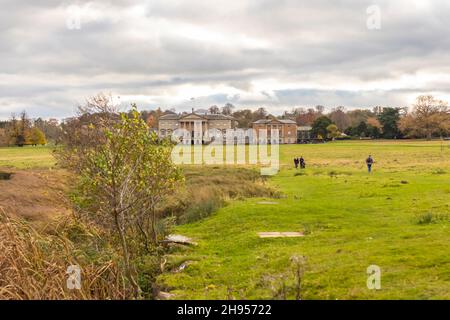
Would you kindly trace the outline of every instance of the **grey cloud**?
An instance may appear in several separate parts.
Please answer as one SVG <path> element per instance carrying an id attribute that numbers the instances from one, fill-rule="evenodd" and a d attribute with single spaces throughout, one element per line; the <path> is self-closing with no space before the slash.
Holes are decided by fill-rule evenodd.
<path id="1" fill-rule="evenodd" d="M 71 115 L 77 102 L 100 91 L 111 92 L 126 96 L 149 96 L 142 100 L 142 107 L 169 106 L 189 108 L 190 102 L 184 88 L 211 88 L 193 92 L 198 104 L 222 104 L 229 101 L 237 105 L 253 107 L 264 106 L 276 112 L 282 108 L 310 104 L 368 106 L 380 104 L 405 105 L 409 96 L 428 91 L 450 96 L 449 79 L 435 79 L 416 88 L 402 87 L 401 78 L 407 76 L 450 74 L 450 38 L 446 34 L 450 27 L 450 2 L 439 0 L 422 2 L 424 7 L 415 7 L 414 1 L 384 0 L 375 1 L 381 7 L 382 29 L 373 32 L 366 28 L 366 9 L 373 1 L 329 0 L 303 1 L 289 0 L 203 1 L 140 1 L 136 0 L 110 1 L 21 1 L 3 0 L 0 16 L 0 119 L 24 107 L 37 115 L 62 117 Z M 69 30 L 66 26 L 66 7 L 72 4 L 93 9 L 96 15 L 82 18 L 81 30 Z M 366 83 L 397 81 L 399 86 L 382 90 L 361 87 Z"/>

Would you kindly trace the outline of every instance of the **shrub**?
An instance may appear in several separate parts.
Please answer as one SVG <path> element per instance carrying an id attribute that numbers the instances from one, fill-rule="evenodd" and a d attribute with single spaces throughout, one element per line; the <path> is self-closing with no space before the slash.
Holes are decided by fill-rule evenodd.
<path id="1" fill-rule="evenodd" d="M 433 169 L 432 174 L 440 175 L 443 174 L 446 174 L 446 171 L 440 168 L 438 168 L 434 170 Z"/>
<path id="2" fill-rule="evenodd" d="M 429 211 L 427 212 L 421 213 L 417 215 L 416 216 L 416 223 L 420 225 L 435 223 L 441 221 L 449 220 L 448 219 L 448 214 L 444 213 L 440 214 L 441 213 L 434 213 Z"/>
<path id="3" fill-rule="evenodd" d="M 183 223 L 188 223 L 203 219 L 209 216 L 214 212 L 224 205 L 224 201 L 217 196 L 212 197 L 205 200 L 195 204 L 187 209 L 185 214 L 181 217 L 180 222 Z"/>

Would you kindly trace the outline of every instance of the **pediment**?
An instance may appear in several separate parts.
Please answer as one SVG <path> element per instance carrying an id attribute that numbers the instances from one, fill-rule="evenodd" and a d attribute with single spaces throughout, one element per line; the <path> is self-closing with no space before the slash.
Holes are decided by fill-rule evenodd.
<path id="1" fill-rule="evenodd" d="M 204 120 L 205 118 L 199 115 L 195 114 L 190 114 L 183 116 L 179 119 L 182 120 Z"/>

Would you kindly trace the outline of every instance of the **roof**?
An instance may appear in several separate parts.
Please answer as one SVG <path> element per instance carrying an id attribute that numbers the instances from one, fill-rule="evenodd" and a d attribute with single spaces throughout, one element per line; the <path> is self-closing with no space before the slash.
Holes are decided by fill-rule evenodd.
<path id="1" fill-rule="evenodd" d="M 161 115 L 159 119 L 170 120 L 175 120 L 179 119 L 180 116 L 178 114 L 172 113 L 168 113 L 170 114 Z"/>
<path id="2" fill-rule="evenodd" d="M 202 116 L 210 120 L 234 120 L 236 119 L 231 116 L 220 114 L 206 114 Z"/>
<path id="3" fill-rule="evenodd" d="M 288 119 L 261 119 L 254 122 L 252 123 L 257 124 L 267 124 L 273 122 L 273 121 L 278 122 L 285 124 L 296 124 L 296 122 L 292 120 Z"/>
<path id="4" fill-rule="evenodd" d="M 295 121 L 288 119 L 282 119 L 280 120 L 279 121 L 286 124 L 296 124 L 296 121 Z"/>
<path id="5" fill-rule="evenodd" d="M 195 115 L 208 120 L 230 120 L 234 121 L 236 119 L 232 117 L 227 115 L 219 114 L 203 114 L 191 113 L 189 114 L 168 114 L 164 115 L 159 118 L 161 120 L 178 120 L 185 117 L 192 115 Z"/>

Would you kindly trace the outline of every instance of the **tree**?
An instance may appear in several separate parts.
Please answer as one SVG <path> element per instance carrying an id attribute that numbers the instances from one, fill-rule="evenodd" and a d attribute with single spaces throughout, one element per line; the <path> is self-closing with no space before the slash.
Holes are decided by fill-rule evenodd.
<path id="1" fill-rule="evenodd" d="M 328 138 L 334 139 L 340 136 L 342 134 L 339 131 L 338 127 L 334 124 L 329 124 L 331 125 L 327 126 Z"/>
<path id="2" fill-rule="evenodd" d="M 237 120 L 238 124 L 238 127 L 243 128 L 250 128 L 254 119 L 252 111 L 248 109 L 243 109 L 245 110 L 240 110 L 236 111 L 231 115 Z"/>
<path id="3" fill-rule="evenodd" d="M 7 146 L 9 145 L 9 137 L 7 135 L 6 129 L 1 127 L 0 128 L 0 147 Z"/>
<path id="4" fill-rule="evenodd" d="M 325 110 L 325 107 L 321 105 L 317 105 L 315 108 L 317 113 L 320 115 L 322 115 Z"/>
<path id="5" fill-rule="evenodd" d="M 142 250 L 151 251 L 150 247 L 158 245 L 158 234 L 157 225 L 158 221 L 157 208 L 166 197 L 171 194 L 182 179 L 181 172 L 172 162 L 171 157 L 172 145 L 167 141 L 160 141 L 155 133 L 149 131 L 145 121 L 141 119 L 137 110 L 134 107 L 130 114 L 121 114 L 119 118 L 108 125 L 97 127 L 98 135 L 104 137 L 96 144 L 87 146 L 77 166 L 73 167 L 72 162 L 67 164 L 76 170 L 80 176 L 79 192 L 85 206 L 87 219 L 110 231 L 120 244 L 124 264 L 125 274 L 137 298 L 140 290 L 137 282 L 135 268 L 132 262 L 133 253 Z M 75 152 L 70 148 L 65 148 L 63 152 Z M 80 157 L 80 153 L 75 156 Z"/>
<path id="6" fill-rule="evenodd" d="M 383 108 L 383 111 L 378 115 L 378 119 L 382 126 L 382 132 L 383 132 L 382 136 L 387 139 L 391 139 L 401 137 L 401 133 L 398 127 L 398 123 L 400 119 L 400 108 Z"/>
<path id="7" fill-rule="evenodd" d="M 214 114 L 219 114 L 220 112 L 220 110 L 218 106 L 214 105 L 212 106 L 208 109 L 209 113 Z"/>
<path id="8" fill-rule="evenodd" d="M 350 111 L 347 114 L 350 120 L 351 124 L 349 124 L 353 127 L 357 127 L 361 122 L 367 122 L 368 118 L 371 117 L 375 116 L 373 112 L 369 110 L 365 109 L 358 109 Z"/>
<path id="9" fill-rule="evenodd" d="M 317 118 L 312 125 L 312 133 L 318 137 L 320 136 L 325 139 L 326 138 L 328 134 L 328 129 L 327 131 L 328 126 L 332 124 L 332 122 L 329 118 L 325 116 L 320 116 L 322 117 Z"/>
<path id="10" fill-rule="evenodd" d="M 329 115 L 329 117 L 336 125 L 340 131 L 343 131 L 350 126 L 351 122 L 350 118 L 349 117 L 345 112 L 345 108 L 343 107 L 339 107 L 337 108 L 332 110 L 332 111 Z"/>
<path id="11" fill-rule="evenodd" d="M 377 128 L 381 130 L 382 128 L 382 126 L 378 119 L 375 117 L 369 117 L 367 120 L 367 125 L 369 125 L 373 127 Z"/>
<path id="12" fill-rule="evenodd" d="M 264 119 L 268 114 L 266 110 L 264 110 L 266 109 L 261 107 L 257 109 L 254 113 L 254 121 L 261 120 L 259 119 Z"/>
<path id="13" fill-rule="evenodd" d="M 46 138 L 44 133 L 38 128 L 37 127 L 33 127 L 30 132 L 29 143 L 30 144 L 35 146 L 38 145 L 43 145 L 47 144 Z"/>
<path id="14" fill-rule="evenodd" d="M 430 95 L 418 97 L 411 113 L 404 116 L 400 121 L 399 126 L 402 131 L 409 136 L 418 137 L 426 137 L 427 139 L 431 139 L 433 135 L 445 135 L 449 133 L 450 129 L 450 111 L 447 102 L 436 99 Z"/>
<path id="15" fill-rule="evenodd" d="M 377 139 L 381 137 L 381 133 L 382 135 L 380 128 L 369 124 L 367 126 L 367 136 Z"/>
<path id="16" fill-rule="evenodd" d="M 235 109 L 234 105 L 230 104 L 231 103 L 226 103 L 222 108 L 222 114 L 226 115 L 230 115 L 232 114 L 234 109 Z"/>
<path id="17" fill-rule="evenodd" d="M 361 121 L 357 127 L 355 128 L 355 132 L 357 136 L 362 137 L 366 137 L 368 132 L 368 128 L 366 123 L 367 122 Z"/>
<path id="18" fill-rule="evenodd" d="M 14 115 L 12 120 L 14 128 L 13 127 L 15 141 L 15 145 L 22 147 L 28 143 L 29 139 L 30 121 L 27 115 L 26 111 L 22 111 L 20 115 L 20 120 L 16 121 Z"/>
<path id="19" fill-rule="evenodd" d="M 37 118 L 34 122 L 34 127 L 36 127 L 40 129 L 44 134 L 46 138 L 46 140 L 51 141 L 58 143 L 61 133 L 61 127 L 58 120 L 56 119 L 43 120 L 42 118 Z"/>
<path id="20" fill-rule="evenodd" d="M 301 126 L 312 125 L 315 120 L 321 115 L 313 109 L 311 108 L 305 111 L 303 108 L 300 108 L 297 113 L 296 119 L 297 125 Z"/>
<path id="21" fill-rule="evenodd" d="M 150 114 L 144 121 L 146 121 L 147 126 L 150 128 L 154 128 L 155 124 L 155 120 L 154 116 Z"/>
<path id="22" fill-rule="evenodd" d="M 373 111 L 374 116 L 378 116 L 383 110 L 383 107 L 379 106 L 375 106 L 377 107 L 374 107 L 372 113 Z"/>
<path id="23" fill-rule="evenodd" d="M 367 135 L 373 138 L 377 139 L 381 137 L 382 133 L 382 126 L 378 119 L 375 117 L 369 117 L 367 120 Z"/>

